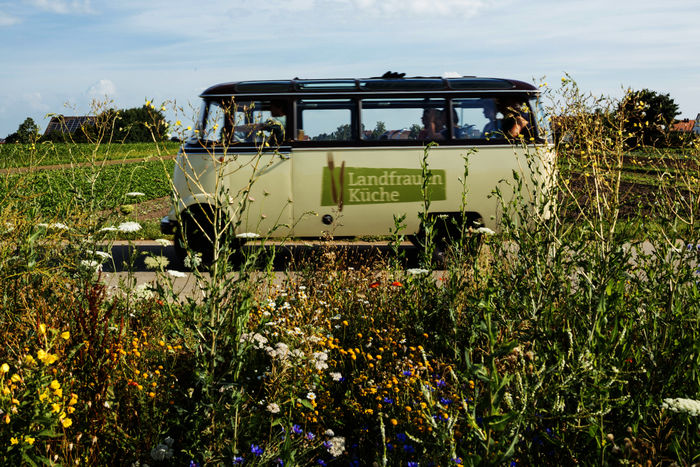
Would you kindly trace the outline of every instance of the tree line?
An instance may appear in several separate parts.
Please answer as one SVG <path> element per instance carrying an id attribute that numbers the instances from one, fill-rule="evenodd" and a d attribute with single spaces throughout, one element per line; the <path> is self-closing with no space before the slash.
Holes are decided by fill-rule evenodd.
<path id="1" fill-rule="evenodd" d="M 7 136 L 6 143 L 21 143 L 26 144 L 49 141 L 56 142 L 62 142 L 69 141 L 77 143 L 88 143 L 100 140 L 107 140 L 128 143 L 140 142 L 163 141 L 168 139 L 168 125 L 162 111 L 151 105 L 147 104 L 140 107 L 125 109 L 108 109 L 86 119 L 79 128 L 72 132 L 57 130 L 41 135 L 39 127 L 32 118 L 28 118 L 23 121 L 15 132 Z M 60 126 L 65 126 L 65 117 L 57 114 Z"/>

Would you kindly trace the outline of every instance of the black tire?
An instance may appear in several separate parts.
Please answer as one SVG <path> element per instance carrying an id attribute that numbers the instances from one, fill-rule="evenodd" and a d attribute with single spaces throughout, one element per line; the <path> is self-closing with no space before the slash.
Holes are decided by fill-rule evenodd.
<path id="1" fill-rule="evenodd" d="M 433 235 L 432 241 L 434 242 L 436 252 L 444 253 L 450 245 L 455 243 L 459 238 L 461 234 L 461 214 L 451 213 L 453 214 L 436 214 L 434 218 Z M 419 231 L 414 235 L 406 236 L 415 247 L 422 248 L 426 240 L 426 233 L 423 225 L 421 225 Z M 467 221 L 464 228 L 477 227 L 480 223 L 481 217 L 474 213 L 466 213 Z"/>
<path id="2" fill-rule="evenodd" d="M 183 212 L 181 216 L 180 227 L 176 235 L 175 244 L 175 250 L 177 255 L 184 260 L 188 251 L 201 255 L 201 261 L 203 265 L 208 266 L 212 264 L 214 257 L 214 237 L 218 232 L 220 245 L 232 241 L 231 236 L 225 230 L 227 226 L 226 219 L 220 213 L 216 216 L 213 208 L 205 205 L 196 205 Z M 213 223 L 215 220 L 219 224 L 216 230 Z"/>

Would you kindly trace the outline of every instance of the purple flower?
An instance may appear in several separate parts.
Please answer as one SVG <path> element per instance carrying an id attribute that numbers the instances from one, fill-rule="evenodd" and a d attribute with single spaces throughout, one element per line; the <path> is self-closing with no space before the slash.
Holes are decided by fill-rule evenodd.
<path id="1" fill-rule="evenodd" d="M 410 444 L 406 444 L 404 445 L 403 446 L 403 451 L 408 453 L 411 454 L 415 452 L 415 448 L 411 445 Z"/>
<path id="2" fill-rule="evenodd" d="M 321 459 L 318 459 L 317 461 L 317 465 L 318 464 L 322 466 L 326 466 L 327 465 L 326 462 Z"/>
<path id="3" fill-rule="evenodd" d="M 413 461 L 409 461 L 407 465 L 409 466 L 407 467 L 417 467 L 419 466 L 418 462 Z"/>
<path id="4" fill-rule="evenodd" d="M 396 436 L 397 440 L 402 443 L 404 443 L 405 442 L 407 438 L 405 434 L 403 433 L 398 433 Z"/>
<path id="5" fill-rule="evenodd" d="M 437 386 L 441 388 L 446 386 L 446 382 L 443 380 L 441 379 L 437 381 Z"/>
<path id="6" fill-rule="evenodd" d="M 301 427 L 299 425 L 295 424 L 294 426 L 293 424 L 292 430 L 295 434 L 299 434 L 303 433 L 303 431 Z"/>
<path id="7" fill-rule="evenodd" d="M 191 460 L 189 464 L 189 467 L 199 467 L 199 464 L 193 460 Z"/>
<path id="8" fill-rule="evenodd" d="M 257 445 L 253 444 L 251 444 L 251 453 L 257 456 L 259 456 L 265 451 Z"/>
<path id="9" fill-rule="evenodd" d="M 411 376 L 412 374 L 413 373 L 409 370 L 405 370 L 407 371 L 403 371 L 403 375 L 406 376 Z"/>
<path id="10" fill-rule="evenodd" d="M 244 458 L 240 456 L 234 456 L 233 461 L 234 464 L 241 464 L 244 462 Z"/>
<path id="11" fill-rule="evenodd" d="M 384 397 L 383 400 L 383 402 L 387 404 L 391 404 L 393 403 L 393 399 L 386 397 Z"/>
<path id="12" fill-rule="evenodd" d="M 311 432 L 309 432 L 306 434 L 306 438 L 310 441 L 312 441 L 315 437 L 315 435 Z"/>
<path id="13" fill-rule="evenodd" d="M 456 464 L 461 465 L 463 464 L 463 462 L 461 458 L 459 457 L 455 458 L 453 460 Z"/>
<path id="14" fill-rule="evenodd" d="M 448 405 L 452 403 L 451 399 L 445 398 L 441 398 L 440 401 L 440 403 L 444 405 Z"/>

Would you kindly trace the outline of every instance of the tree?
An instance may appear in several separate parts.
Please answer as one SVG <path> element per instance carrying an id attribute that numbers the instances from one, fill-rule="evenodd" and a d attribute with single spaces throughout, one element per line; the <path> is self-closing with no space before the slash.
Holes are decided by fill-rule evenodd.
<path id="1" fill-rule="evenodd" d="M 651 146 L 667 146 L 668 135 L 672 124 L 679 112 L 679 107 L 668 94 L 662 94 L 646 89 L 639 91 L 628 91 L 620 104 L 618 111 L 623 123 L 623 130 L 625 135 L 632 135 L 626 141 L 632 148 L 642 145 Z"/>
<path id="2" fill-rule="evenodd" d="M 167 138 L 167 125 L 165 117 L 160 110 L 156 110 L 152 105 L 145 105 L 141 107 L 119 110 L 117 116 L 118 120 L 115 125 L 115 139 L 126 142 L 148 142 L 153 141 L 154 136 L 157 141 L 165 141 Z"/>
<path id="3" fill-rule="evenodd" d="M 16 133 L 16 142 L 27 144 L 37 141 L 39 131 L 39 127 L 32 118 L 27 118 L 24 122 L 20 124 Z"/>

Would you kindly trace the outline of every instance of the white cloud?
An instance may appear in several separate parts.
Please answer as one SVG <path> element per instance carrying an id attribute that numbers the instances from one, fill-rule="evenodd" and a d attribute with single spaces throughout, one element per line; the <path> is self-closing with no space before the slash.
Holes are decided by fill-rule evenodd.
<path id="1" fill-rule="evenodd" d="M 44 101 L 41 92 L 32 92 L 23 95 L 22 100 L 28 107 L 31 111 L 38 112 L 36 111 L 44 112 L 48 111 L 49 107 Z"/>
<path id="2" fill-rule="evenodd" d="M 94 99 L 103 99 L 106 97 L 113 97 L 116 93 L 116 87 L 112 81 L 107 79 L 102 79 L 91 85 L 85 93 L 89 98 Z"/>
<path id="3" fill-rule="evenodd" d="M 20 22 L 19 18 L 17 18 L 1 11 L 0 12 L 0 27 L 4 27 L 11 26 Z"/>
<path id="4" fill-rule="evenodd" d="M 24 2 L 39 9 L 59 14 L 84 13 L 92 13 L 93 11 L 91 7 L 91 0 L 24 0 Z"/>

